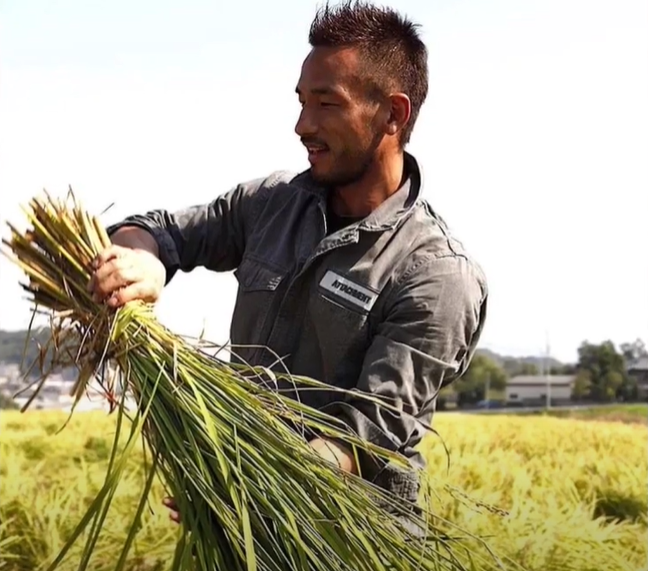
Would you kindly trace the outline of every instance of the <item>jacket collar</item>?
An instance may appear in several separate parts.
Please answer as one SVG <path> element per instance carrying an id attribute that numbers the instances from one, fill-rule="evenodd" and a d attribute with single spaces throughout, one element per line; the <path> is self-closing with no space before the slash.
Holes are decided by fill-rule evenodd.
<path id="1" fill-rule="evenodd" d="M 422 191 L 422 175 L 420 167 L 416 159 L 410 153 L 404 153 L 405 168 L 409 174 L 400 189 L 383 202 L 379 207 L 370 214 L 359 224 L 359 228 L 368 231 L 380 231 L 394 228 L 405 215 L 408 214 L 419 198 Z"/>
<path id="2" fill-rule="evenodd" d="M 366 231 L 382 231 L 394 228 L 404 216 L 408 214 L 421 196 L 423 185 L 423 175 L 421 167 L 415 157 L 408 152 L 404 152 L 404 162 L 408 175 L 401 187 L 369 215 L 357 224 L 357 228 Z M 309 190 L 317 194 L 323 208 L 326 208 L 326 200 L 327 190 L 315 183 L 310 176 L 309 170 L 303 173 L 308 182 L 307 186 Z"/>

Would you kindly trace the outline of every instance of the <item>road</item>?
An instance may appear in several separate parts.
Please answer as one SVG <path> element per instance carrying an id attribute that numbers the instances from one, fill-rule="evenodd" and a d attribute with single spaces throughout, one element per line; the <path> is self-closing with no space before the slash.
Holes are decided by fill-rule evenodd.
<path id="1" fill-rule="evenodd" d="M 559 410 L 580 410 L 596 408 L 608 408 L 621 406 L 625 403 L 610 403 L 608 404 L 594 404 L 561 406 L 555 405 L 548 409 L 544 406 L 532 407 L 510 407 L 488 408 L 463 409 L 442 411 L 439 411 L 435 414 L 515 414 L 520 413 Z"/>

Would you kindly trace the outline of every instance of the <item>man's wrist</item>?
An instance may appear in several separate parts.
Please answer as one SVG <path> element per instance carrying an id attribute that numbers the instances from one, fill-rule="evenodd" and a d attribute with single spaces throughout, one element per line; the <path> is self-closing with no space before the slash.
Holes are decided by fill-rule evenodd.
<path id="1" fill-rule="evenodd" d="M 146 251 L 154 255 L 159 258 L 159 249 L 156 241 L 150 232 L 138 226 L 124 225 L 110 234 L 111 242 L 116 245 L 133 249 Z"/>

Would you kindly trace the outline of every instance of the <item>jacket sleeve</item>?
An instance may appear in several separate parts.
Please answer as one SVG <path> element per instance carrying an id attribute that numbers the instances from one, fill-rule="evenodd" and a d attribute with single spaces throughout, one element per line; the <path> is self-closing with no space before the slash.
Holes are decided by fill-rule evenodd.
<path id="1" fill-rule="evenodd" d="M 200 266 L 215 271 L 230 271 L 238 266 L 242 257 L 251 222 L 255 218 L 263 188 L 263 180 L 259 179 L 240 184 L 206 204 L 195 205 L 173 212 L 162 209 L 152 210 L 142 214 L 134 214 L 107 228 L 109 236 L 123 226 L 136 226 L 148 231 L 156 241 L 159 251 L 159 256 L 167 271 L 167 284 L 179 270 L 188 272 Z"/>
<path id="2" fill-rule="evenodd" d="M 410 457 L 426 431 L 415 419 L 429 427 L 439 390 L 461 376 L 467 369 L 482 331 L 486 312 L 487 290 L 485 279 L 479 267 L 464 256 L 452 256 L 419 260 L 398 282 L 389 295 L 384 319 L 379 325 L 365 358 L 356 388 L 397 407 L 398 413 L 350 395 L 328 406 L 326 412 L 344 421 L 361 438 Z M 376 459 L 359 453 L 360 469 L 364 479 L 374 480 L 383 466 Z"/>

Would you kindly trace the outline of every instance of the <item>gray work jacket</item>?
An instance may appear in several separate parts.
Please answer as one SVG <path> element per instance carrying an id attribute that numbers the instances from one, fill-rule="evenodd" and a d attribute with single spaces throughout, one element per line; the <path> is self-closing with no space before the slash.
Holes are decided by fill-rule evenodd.
<path id="1" fill-rule="evenodd" d="M 326 223 L 326 192 L 313 183 L 308 171 L 296 174 L 278 171 L 265 178 L 242 183 L 208 203 L 173 212 L 158 210 L 131 216 L 109 229 L 110 233 L 123 225 L 137 225 L 151 232 L 159 247 L 160 258 L 167 270 L 167 283 L 178 270 L 188 272 L 199 266 L 214 271 L 234 271 L 239 286 L 231 324 L 231 344 L 238 346 L 236 360 L 305 376 L 346 388 L 355 388 L 383 397 L 430 425 L 438 390 L 463 374 L 473 354 L 484 324 L 488 288 L 481 268 L 450 233 L 445 223 L 421 197 L 422 175 L 415 158 L 406 153 L 406 164 L 411 175 L 399 190 L 366 218 L 329 235 Z M 415 469 L 424 467 L 424 459 L 414 449 L 425 432 L 413 419 L 381 410 L 377 405 L 311 389 L 298 396 L 304 402 L 346 422 L 359 436 L 406 455 Z M 361 456 L 362 476 L 412 501 L 418 492 L 416 473 L 404 473 Z"/>

